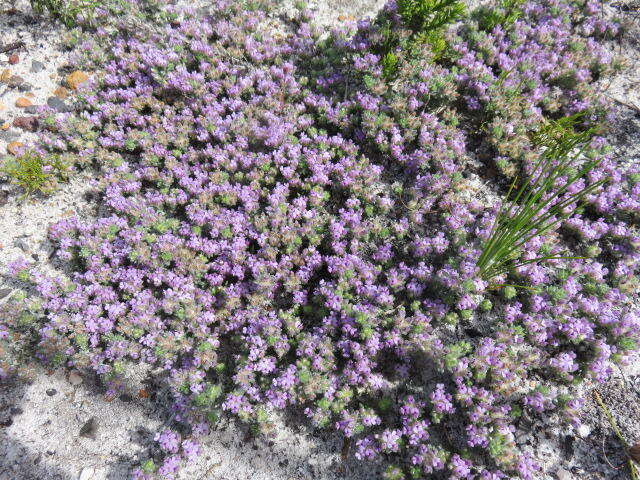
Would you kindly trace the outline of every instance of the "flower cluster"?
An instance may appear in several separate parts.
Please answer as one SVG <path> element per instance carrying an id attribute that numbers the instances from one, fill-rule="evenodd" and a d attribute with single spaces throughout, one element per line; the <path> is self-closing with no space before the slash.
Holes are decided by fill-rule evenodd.
<path id="1" fill-rule="evenodd" d="M 46 146 L 99 165 L 102 215 L 89 223 L 70 217 L 50 227 L 60 257 L 75 267 L 68 281 L 35 276 L 40 295 L 39 345 L 44 359 L 92 369 L 106 377 L 111 393 L 117 394 L 126 364 L 140 361 L 166 370 L 175 396 L 175 417 L 191 429 L 187 437 L 166 429 L 156 437 L 166 457 L 162 465 L 146 462 L 135 477 L 173 476 L 182 461 L 198 455 L 197 439 L 226 411 L 264 431 L 271 427 L 270 411 L 301 406 L 313 425 L 354 437 L 358 459 L 388 459 L 387 479 L 427 478 L 435 472 L 447 472 L 452 479 L 534 478 L 538 467 L 518 449 L 515 432 L 524 409 L 539 413 L 557 409 L 575 423 L 580 403 L 566 396 L 571 381 L 607 378 L 613 364 L 637 349 L 640 317 L 629 296 L 639 271 L 638 172 L 620 170 L 600 136 L 593 139 L 586 153 L 604 158 L 583 182 L 606 180 L 576 216 L 522 246 L 523 259 L 568 249 L 587 258 L 523 265 L 496 282 L 530 287 L 498 286 L 480 278 L 476 261 L 496 215 L 496 196 L 505 195 L 500 175 L 528 174 L 540 151 L 532 137 L 549 119 L 580 112 L 590 125 L 606 112 L 590 83 L 607 69 L 610 59 L 594 37 L 614 34 L 613 26 L 589 19 L 590 3 L 582 6 L 560 0 L 529 0 L 513 22 L 485 31 L 480 10 L 447 33 L 448 48 L 435 55 L 428 47 L 398 55 L 396 75 L 389 80 L 377 52 L 386 28 L 402 28 L 394 1 L 389 3 L 377 21 L 360 23 L 355 31 L 337 31 L 323 40 L 312 27 L 306 13 L 275 28 L 266 3 L 251 11 L 230 0 L 216 0 L 213 16 L 176 15 L 160 30 L 137 35 L 97 32 L 113 42 L 91 54 L 102 73 L 81 98 L 83 114 L 58 120 Z M 28 278 L 29 265 L 15 265 Z"/>

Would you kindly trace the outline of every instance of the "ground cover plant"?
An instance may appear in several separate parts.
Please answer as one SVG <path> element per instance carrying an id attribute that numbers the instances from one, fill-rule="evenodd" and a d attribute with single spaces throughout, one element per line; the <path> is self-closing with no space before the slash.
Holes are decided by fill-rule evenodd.
<path id="1" fill-rule="evenodd" d="M 182 463 L 199 454 L 198 442 L 223 414 L 232 413 L 261 431 L 269 431 L 275 410 L 300 409 L 315 427 L 335 430 L 352 439 L 358 459 L 384 462 L 387 480 L 441 477 L 456 479 L 536 478 L 538 467 L 515 440 L 523 417 L 557 414 L 578 425 L 580 401 L 574 394 L 575 383 L 606 380 L 613 366 L 637 351 L 640 317 L 633 298 L 639 267 L 640 172 L 613 159 L 601 134 L 608 110 L 592 83 L 615 65 L 599 40 L 616 34 L 616 27 L 594 15 L 598 4 L 555 0 L 499 3 L 463 14 L 456 8 L 429 30 L 436 3 L 390 2 L 377 18 L 320 37 L 304 10 L 294 19 L 274 25 L 269 1 L 237 2 L 218 0 L 206 18 L 164 10 L 165 26 L 156 30 L 96 29 L 93 40 L 84 40 L 76 62 L 101 74 L 81 95 L 82 114 L 53 116 L 39 149 L 49 155 L 72 155 L 77 165 L 97 165 L 104 214 L 89 223 L 71 217 L 51 226 L 51 236 L 72 271 L 68 278 L 49 278 L 19 259 L 10 273 L 37 286 L 39 297 L 20 295 L 0 329 L 5 356 L 0 366 L 5 375 L 20 365 L 21 343 L 36 343 L 39 358 L 53 365 L 91 368 L 104 377 L 111 395 L 118 395 L 127 366 L 141 362 L 165 369 L 174 394 L 176 418 L 181 424 L 156 436 L 165 458 L 144 460 L 135 478 L 174 477 Z"/>

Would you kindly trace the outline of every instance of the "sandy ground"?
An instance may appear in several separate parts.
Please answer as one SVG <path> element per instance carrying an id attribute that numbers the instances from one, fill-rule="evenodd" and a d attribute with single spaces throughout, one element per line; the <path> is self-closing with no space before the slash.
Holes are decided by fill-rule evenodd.
<path id="1" fill-rule="evenodd" d="M 89 372 L 81 372 L 81 383 L 76 379 L 71 383 L 67 372 L 36 371 L 30 381 L 0 385 L 0 480 L 125 480 L 129 469 L 147 459 L 153 451 L 153 435 L 170 420 L 169 403 L 158 386 L 143 382 L 144 372 L 132 372 L 127 394 L 111 401 L 104 398 L 104 390 Z M 377 478 L 377 466 L 343 459 L 343 444 L 339 438 L 309 431 L 295 414 L 277 418 L 273 436 L 255 438 L 239 423 L 227 419 L 206 439 L 203 456 L 182 472 L 180 478 L 196 480 L 338 480 L 361 480 Z M 599 410 L 590 402 L 585 412 L 585 426 L 577 431 L 542 423 L 533 424 L 518 437 L 535 456 L 546 472 L 540 479 L 627 479 L 621 448 Z M 0 83 L 0 126 L 25 113 L 14 105 L 16 98 L 31 93 L 33 104 L 44 104 L 63 79 L 66 56 L 57 43 L 62 31 L 59 27 L 30 15 L 27 1 L 14 2 L 21 14 L 0 14 L 0 45 L 20 40 L 26 45 L 17 52 L 21 61 L 10 66 L 8 54 L 0 54 L 0 73 L 8 68 L 32 87 L 21 93 Z M 0 270 L 8 260 L 24 254 L 49 269 L 50 245 L 46 239 L 47 225 L 67 215 L 92 216 L 96 209 L 86 197 L 90 189 L 90 173 L 77 177 L 51 197 L 20 200 L 8 186 L 0 181 Z M 614 46 L 627 58 L 627 69 L 602 88 L 621 105 L 612 139 L 618 150 L 630 161 L 640 162 L 640 112 L 634 108 L 640 104 L 640 30 L 636 20 L 623 43 Z M 640 366 L 640 361 L 598 389 L 630 444 L 640 441 Z M 329 27 L 341 21 L 373 14 L 384 2 L 380 0 L 316 0 L 310 5 L 316 9 L 319 23 Z M 11 141 L 29 141 L 33 134 L 11 127 L 0 131 L 0 156 Z M 0 302 L 5 301 L 12 285 L 0 277 Z M 96 429 L 81 436 L 83 428 L 91 419 Z M 33 59 L 45 67 L 36 73 L 31 71 Z M 8 8 L 0 1 L 0 12 Z"/>

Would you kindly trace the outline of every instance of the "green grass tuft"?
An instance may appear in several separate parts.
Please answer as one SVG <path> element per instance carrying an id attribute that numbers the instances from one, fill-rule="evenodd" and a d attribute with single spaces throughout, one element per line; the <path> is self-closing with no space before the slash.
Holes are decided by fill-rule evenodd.
<path id="1" fill-rule="evenodd" d="M 581 157 L 595 129 L 580 132 L 576 132 L 575 127 L 581 119 L 579 115 L 574 116 L 551 122 L 534 136 L 534 143 L 545 148 L 532 172 L 510 200 L 509 199 L 516 186 L 517 178 L 512 184 L 507 197 L 495 220 L 491 235 L 485 243 L 477 264 L 480 270 L 480 276 L 486 280 L 507 273 L 520 266 L 556 259 L 582 258 L 565 256 L 545 255 L 529 260 L 519 260 L 521 249 L 532 238 L 550 231 L 565 219 L 572 215 L 585 196 L 594 191 L 607 180 L 598 181 L 573 193 L 567 192 L 575 183 L 582 179 L 600 163 L 601 159 L 587 159 L 580 164 Z M 567 182 L 560 188 L 556 188 L 556 182 L 565 177 Z"/>

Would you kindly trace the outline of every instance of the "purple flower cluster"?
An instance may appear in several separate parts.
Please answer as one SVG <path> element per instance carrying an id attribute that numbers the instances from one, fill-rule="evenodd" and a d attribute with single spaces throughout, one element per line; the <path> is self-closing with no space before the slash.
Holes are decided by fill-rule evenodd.
<path id="1" fill-rule="evenodd" d="M 156 439 L 167 458 L 157 470 L 152 463 L 135 475 L 173 477 L 181 462 L 199 454 L 196 438 L 205 434 L 223 411 L 231 413 L 265 431 L 272 426 L 268 411 L 300 406 L 315 427 L 334 428 L 354 439 L 358 459 L 389 459 L 388 479 L 423 478 L 444 470 L 454 479 L 534 478 L 538 467 L 519 450 L 514 436 L 523 408 L 537 413 L 557 408 L 575 422 L 580 405 L 564 396 L 570 382 L 585 378 L 605 380 L 613 365 L 637 349 L 640 317 L 629 296 L 640 267 L 640 240 L 632 225 L 638 214 L 638 172 L 619 170 L 600 138 L 594 139 L 587 154 L 605 157 L 585 182 L 608 181 L 559 229 L 524 244 L 524 259 L 570 247 L 589 258 L 525 265 L 495 283 L 527 285 L 529 289 L 497 288 L 479 277 L 476 261 L 496 215 L 496 205 L 479 193 L 473 181 L 482 178 L 495 194 L 503 194 L 500 184 L 475 165 L 493 159 L 501 173 L 529 172 L 539 152 L 531 137 L 550 118 L 581 112 L 592 123 L 606 112 L 590 84 L 611 62 L 594 37 L 613 34 L 612 26 L 589 18 L 590 3 L 581 8 L 559 0 L 532 0 L 524 4 L 519 20 L 486 33 L 472 17 L 448 33 L 449 52 L 436 60 L 427 49 L 399 57 L 397 78 L 387 82 L 375 46 L 383 40 L 382 24 L 402 29 L 392 1 L 376 22 L 361 22 L 356 32 L 337 32 L 321 42 L 305 16 L 274 31 L 264 10 L 245 11 L 236 1 L 216 0 L 214 17 L 178 16 L 156 33 L 114 36 L 110 47 L 92 54 L 102 70 L 95 85 L 83 93 L 83 115 L 58 119 L 46 148 L 73 151 L 80 160 L 99 164 L 103 215 L 88 223 L 72 217 L 50 227 L 60 257 L 75 266 L 68 282 L 34 275 L 42 301 L 29 320 L 38 324 L 42 358 L 102 373 L 114 395 L 121 389 L 120 378 L 128 363 L 143 362 L 166 370 L 175 396 L 175 418 L 192 429 L 188 438 L 166 429 Z M 16 272 L 29 279 L 29 265 L 15 264 Z M 449 439 L 451 430 L 461 432 L 461 438 Z M 9 332 L 0 325 L 0 343 Z"/>

